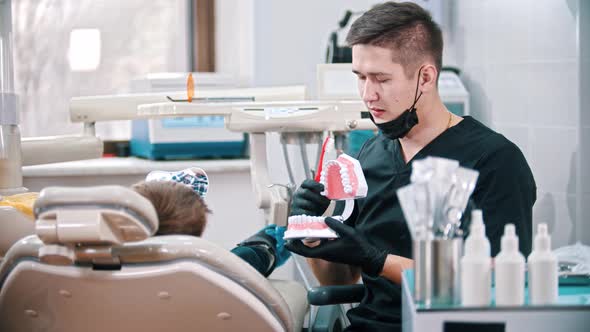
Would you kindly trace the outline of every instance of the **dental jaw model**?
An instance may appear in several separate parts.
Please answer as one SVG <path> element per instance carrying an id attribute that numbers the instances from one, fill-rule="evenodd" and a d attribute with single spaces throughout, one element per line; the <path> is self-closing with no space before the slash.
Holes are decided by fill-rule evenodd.
<path id="1" fill-rule="evenodd" d="M 357 198 L 365 197 L 367 193 L 367 184 L 359 161 L 343 153 L 335 160 L 328 161 L 325 168 L 321 171 L 320 181 L 324 186 L 325 190 L 321 194 L 332 200 L 353 200 Z"/>
<path id="2" fill-rule="evenodd" d="M 331 200 L 344 201 L 346 205 L 341 216 L 332 216 L 332 218 L 337 219 L 343 222 L 348 219 L 352 213 L 355 199 L 366 197 L 368 189 L 366 181 L 359 161 L 345 154 L 341 154 L 337 159 L 326 162 L 320 173 L 319 182 L 324 185 L 325 190 L 321 193 Z M 288 226 L 284 239 L 294 239 L 298 238 L 310 241 L 322 238 L 338 238 L 337 234 L 325 224 L 325 217 L 319 216 L 298 215 L 289 217 L 288 222 Z"/>
<path id="3" fill-rule="evenodd" d="M 296 238 L 305 239 L 311 242 L 317 239 L 328 238 L 336 238 L 338 237 L 336 233 L 326 225 L 325 220 L 324 222 L 325 217 L 317 216 L 298 215 L 289 217 L 287 231 L 286 229 L 284 239 L 298 239 Z"/>

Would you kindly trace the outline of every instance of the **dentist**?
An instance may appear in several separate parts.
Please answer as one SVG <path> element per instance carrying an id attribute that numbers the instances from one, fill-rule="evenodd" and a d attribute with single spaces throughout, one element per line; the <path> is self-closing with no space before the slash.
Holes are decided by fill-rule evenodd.
<path id="1" fill-rule="evenodd" d="M 365 287 L 365 295 L 359 306 L 346 313 L 352 324 L 346 331 L 401 331 L 401 271 L 412 266 L 411 239 L 395 190 L 410 183 L 411 162 L 431 155 L 459 161 L 461 166 L 480 171 L 479 179 L 472 197 L 477 207 L 483 210 L 487 236 L 490 240 L 493 256 L 499 252 L 501 235 L 505 224 L 514 223 L 520 240 L 520 250 L 525 256 L 530 253 L 532 232 L 532 208 L 536 198 L 536 184 L 527 162 L 518 147 L 507 139 L 469 116 L 460 117 L 449 112 L 441 100 L 437 87 L 437 83 L 442 64 L 443 42 L 441 30 L 426 10 L 413 3 L 386 2 L 375 6 L 354 22 L 347 37 L 348 44 L 352 47 L 353 71 L 357 75 L 359 92 L 380 132 L 365 143 L 358 156 L 368 184 L 367 198 L 357 200 L 352 216 L 343 224 L 327 217 L 326 224 L 340 235 L 339 239 L 312 243 L 293 240 L 286 245 L 289 250 L 306 257 L 314 273 L 322 285 L 356 284 L 361 276 Z M 291 214 L 323 215 L 330 201 L 320 194 L 324 186 L 311 180 L 305 180 L 295 194 Z"/>

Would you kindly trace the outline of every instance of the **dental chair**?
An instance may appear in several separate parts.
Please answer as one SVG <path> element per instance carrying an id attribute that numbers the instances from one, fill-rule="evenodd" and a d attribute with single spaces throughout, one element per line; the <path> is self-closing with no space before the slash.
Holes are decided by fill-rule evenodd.
<path id="1" fill-rule="evenodd" d="M 4 223 L 5 227 L 1 227 L 0 242 L 0 263 L 1 263 L 9 248 L 20 239 L 31 234 L 35 234 L 34 221 L 17 210 L 11 207 L 5 206 L 0 206 L 0 223 Z"/>
<path id="2" fill-rule="evenodd" d="M 43 190 L 35 205 L 36 235 L 25 237 L 11 247 L 0 267 L 0 331 L 289 331 L 300 331 L 308 308 L 305 289 L 296 282 L 268 280 L 234 254 L 204 239 L 190 236 L 152 236 L 158 228 L 157 214 L 149 201 L 130 189 L 118 186 L 102 186 L 83 188 L 50 187 Z"/>

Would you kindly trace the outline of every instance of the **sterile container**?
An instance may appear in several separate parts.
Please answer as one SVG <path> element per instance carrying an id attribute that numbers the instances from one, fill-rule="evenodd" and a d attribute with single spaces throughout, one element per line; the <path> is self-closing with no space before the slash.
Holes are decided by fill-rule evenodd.
<path id="1" fill-rule="evenodd" d="M 432 280 L 433 284 L 432 291 L 432 304 L 458 304 L 460 300 L 460 260 L 462 256 L 463 242 L 463 238 L 435 238 L 432 243 Z"/>
<path id="2" fill-rule="evenodd" d="M 425 232 L 421 232 L 416 235 L 413 241 L 414 277 L 414 300 L 418 303 L 422 303 L 428 305 L 431 303 L 432 291 L 432 273 L 431 275 L 432 259 L 432 238 L 428 237 Z"/>
<path id="3" fill-rule="evenodd" d="M 426 237 L 418 238 L 413 241 L 413 253 L 415 270 L 414 275 L 414 295 L 415 301 L 426 305 L 437 304 L 455 304 L 459 302 L 460 298 L 460 259 L 462 255 L 463 242 L 462 238 L 430 238 Z"/>

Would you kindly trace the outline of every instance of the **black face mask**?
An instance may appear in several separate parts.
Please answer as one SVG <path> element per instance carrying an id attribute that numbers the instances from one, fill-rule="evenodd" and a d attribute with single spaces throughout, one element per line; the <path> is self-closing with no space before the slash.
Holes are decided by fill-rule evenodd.
<path id="1" fill-rule="evenodd" d="M 377 124 L 371 114 L 369 113 L 370 118 L 373 122 L 377 126 L 384 136 L 388 138 L 393 140 L 404 137 L 418 122 L 418 118 L 415 106 L 422 94 L 422 92 L 418 95 L 419 80 L 421 69 L 421 67 L 418 73 L 418 78 L 415 95 L 414 101 L 411 107 L 407 109 L 398 117 L 388 122 Z"/>

